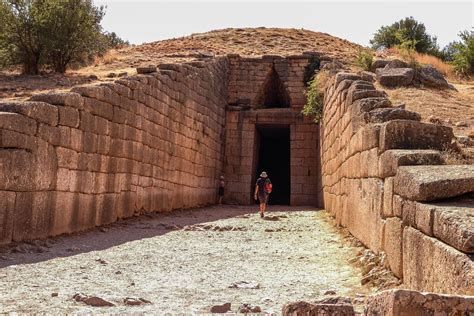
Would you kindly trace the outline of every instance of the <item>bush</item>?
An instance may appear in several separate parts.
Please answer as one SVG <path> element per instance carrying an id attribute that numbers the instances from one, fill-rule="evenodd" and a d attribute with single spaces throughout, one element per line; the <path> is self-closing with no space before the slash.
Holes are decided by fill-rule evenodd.
<path id="1" fill-rule="evenodd" d="M 474 74 L 474 35 L 468 31 L 464 31 L 459 34 L 461 41 L 453 44 L 454 50 L 453 59 L 452 63 L 456 72 L 462 76 L 468 76 Z"/>
<path id="2" fill-rule="evenodd" d="M 401 44 L 397 46 L 400 56 L 405 62 L 407 62 L 408 66 L 413 69 L 416 70 L 420 67 L 420 65 L 417 60 L 417 52 L 415 48 L 416 43 L 417 42 L 408 40 L 401 43 Z"/>
<path id="3" fill-rule="evenodd" d="M 327 71 L 319 71 L 310 81 L 306 93 L 306 103 L 303 108 L 302 113 L 306 116 L 312 117 L 316 123 L 319 123 L 322 117 L 323 105 L 323 99 L 324 95 L 323 90 L 328 77 Z"/>
<path id="4" fill-rule="evenodd" d="M 436 54 L 439 52 L 439 48 L 437 44 L 437 38 L 426 33 L 426 29 L 423 23 L 418 22 L 412 17 L 408 17 L 388 26 L 383 26 L 375 33 L 373 39 L 369 41 L 374 49 L 385 48 L 391 48 L 400 45 L 405 41 L 412 41 L 416 43 L 414 48 L 417 52 L 431 54 Z"/>
<path id="5" fill-rule="evenodd" d="M 359 49 L 355 60 L 354 63 L 358 66 L 364 70 L 369 71 L 371 70 L 373 63 L 374 60 L 373 55 L 371 51 L 366 49 Z"/>

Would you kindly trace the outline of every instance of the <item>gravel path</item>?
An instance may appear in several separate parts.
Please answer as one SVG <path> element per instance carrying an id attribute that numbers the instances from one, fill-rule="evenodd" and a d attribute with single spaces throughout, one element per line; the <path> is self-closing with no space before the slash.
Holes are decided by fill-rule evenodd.
<path id="1" fill-rule="evenodd" d="M 65 236 L 31 244 L 23 244 L 0 253 L 0 312 L 98 313 L 143 312 L 197 313 L 210 311 L 211 306 L 230 302 L 234 312 L 244 303 L 260 306 L 263 312 L 278 314 L 286 302 L 300 300 L 312 301 L 325 297 L 325 291 L 332 290 L 338 294 L 355 297 L 357 293 L 368 294 L 370 289 L 360 285 L 361 271 L 347 262 L 354 257 L 359 249 L 350 246 L 348 241 L 339 233 L 326 213 L 309 208 L 273 207 L 265 220 L 260 219 L 254 207 L 215 206 L 207 208 L 153 215 L 121 221 L 108 227 L 70 236 Z M 100 297 L 116 305 L 112 307 L 92 307 L 71 298 L 77 293 Z M 146 299 L 153 303 L 129 307 L 122 300 L 128 297 Z M 232 284 L 247 281 L 253 289 L 231 288 Z"/>

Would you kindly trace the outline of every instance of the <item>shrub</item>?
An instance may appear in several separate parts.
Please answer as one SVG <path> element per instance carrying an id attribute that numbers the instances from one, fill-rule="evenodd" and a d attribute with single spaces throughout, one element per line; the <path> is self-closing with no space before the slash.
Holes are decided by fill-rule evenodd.
<path id="1" fill-rule="evenodd" d="M 415 48 L 416 44 L 416 42 L 412 40 L 404 40 L 400 45 L 396 45 L 399 52 L 401 58 L 407 63 L 409 67 L 415 69 L 413 70 L 419 69 L 420 65 L 417 60 L 417 52 Z"/>
<path id="2" fill-rule="evenodd" d="M 326 71 L 319 71 L 310 81 L 306 93 L 306 103 L 303 108 L 302 113 L 306 116 L 312 117 L 316 123 L 319 123 L 322 117 L 324 91 L 323 93 L 324 86 L 328 78 L 328 75 Z"/>
<path id="3" fill-rule="evenodd" d="M 454 44 L 455 53 L 453 55 L 453 59 L 452 63 L 456 72 L 460 75 L 464 76 L 468 76 L 474 74 L 474 35 L 468 31 L 464 31 L 459 34 L 461 41 Z"/>
<path id="4" fill-rule="evenodd" d="M 374 59 L 371 51 L 366 49 L 359 49 L 356 57 L 354 63 L 358 66 L 364 70 L 369 71 L 371 70 Z"/>
<path id="5" fill-rule="evenodd" d="M 417 52 L 433 54 L 438 52 L 439 48 L 437 44 L 437 38 L 426 33 L 426 29 L 423 23 L 418 22 L 412 17 L 408 17 L 388 26 L 383 26 L 378 30 L 376 32 L 370 42 L 374 49 L 394 47 L 403 43 L 403 40 L 408 41 L 413 41 L 416 43 L 414 48 Z"/>

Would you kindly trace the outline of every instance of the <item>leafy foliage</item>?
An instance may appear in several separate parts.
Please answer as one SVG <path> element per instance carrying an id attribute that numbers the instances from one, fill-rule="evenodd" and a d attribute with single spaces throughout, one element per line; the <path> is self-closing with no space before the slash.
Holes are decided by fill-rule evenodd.
<path id="1" fill-rule="evenodd" d="M 326 71 L 319 71 L 310 81 L 306 93 L 306 103 L 303 108 L 302 113 L 306 116 L 312 117 L 316 123 L 319 123 L 322 117 L 324 92 L 323 91 L 324 86 L 328 78 L 328 75 Z"/>
<path id="2" fill-rule="evenodd" d="M 356 57 L 354 63 L 358 66 L 362 68 L 363 70 L 370 71 L 374 60 L 373 55 L 371 51 L 366 49 L 359 49 Z"/>
<path id="3" fill-rule="evenodd" d="M 103 33 L 100 23 L 105 14 L 105 8 L 101 6 L 95 6 L 92 0 L 0 0 L 0 65 L 22 64 L 24 73 L 38 74 L 40 66 L 45 65 L 51 66 L 57 72 L 63 73 L 71 63 L 79 62 L 84 59 L 90 59 L 93 55 L 103 53 L 110 47 L 115 47 L 127 43 L 119 38 L 115 33 Z"/>
<path id="4" fill-rule="evenodd" d="M 130 44 L 128 41 L 124 40 L 118 36 L 115 32 L 105 32 L 103 35 L 105 39 L 107 47 L 114 48 L 120 48 L 125 46 L 129 46 Z"/>
<path id="5" fill-rule="evenodd" d="M 403 41 L 412 41 L 416 44 L 414 48 L 417 52 L 431 54 L 437 54 L 439 51 L 439 47 L 437 44 L 437 38 L 426 33 L 426 29 L 423 23 L 418 22 L 412 17 L 408 17 L 388 26 L 383 26 L 375 33 L 373 39 L 369 41 L 374 49 L 395 47 L 403 43 Z"/>
<path id="6" fill-rule="evenodd" d="M 453 43 L 453 50 L 454 50 L 452 63 L 453 63 L 455 71 L 459 74 L 464 76 L 468 76 L 474 74 L 474 35 L 468 31 L 464 31 L 459 34 L 461 41 Z"/>
<path id="7" fill-rule="evenodd" d="M 408 63 L 409 67 L 414 69 L 415 71 L 421 66 L 418 62 L 417 60 L 416 41 L 414 40 L 405 40 L 399 45 L 397 45 L 398 50 L 400 55 L 404 61 Z"/>
<path id="8" fill-rule="evenodd" d="M 312 56 L 310 60 L 308 65 L 305 67 L 304 76 L 304 81 L 306 86 L 309 86 L 311 81 L 312 80 L 314 76 L 316 71 L 320 69 L 320 59 L 316 56 Z"/>

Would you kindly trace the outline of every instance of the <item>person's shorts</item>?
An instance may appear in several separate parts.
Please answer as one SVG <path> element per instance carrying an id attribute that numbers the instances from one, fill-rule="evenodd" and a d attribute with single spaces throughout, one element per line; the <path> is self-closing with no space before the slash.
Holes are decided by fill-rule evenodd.
<path id="1" fill-rule="evenodd" d="M 219 187 L 218 194 L 219 196 L 223 196 L 224 194 L 224 188 L 223 187 Z"/>
<path id="2" fill-rule="evenodd" d="M 266 194 L 260 195 L 259 193 L 258 198 L 260 202 L 260 204 L 266 203 L 265 204 L 268 202 L 268 196 L 270 195 Z"/>

